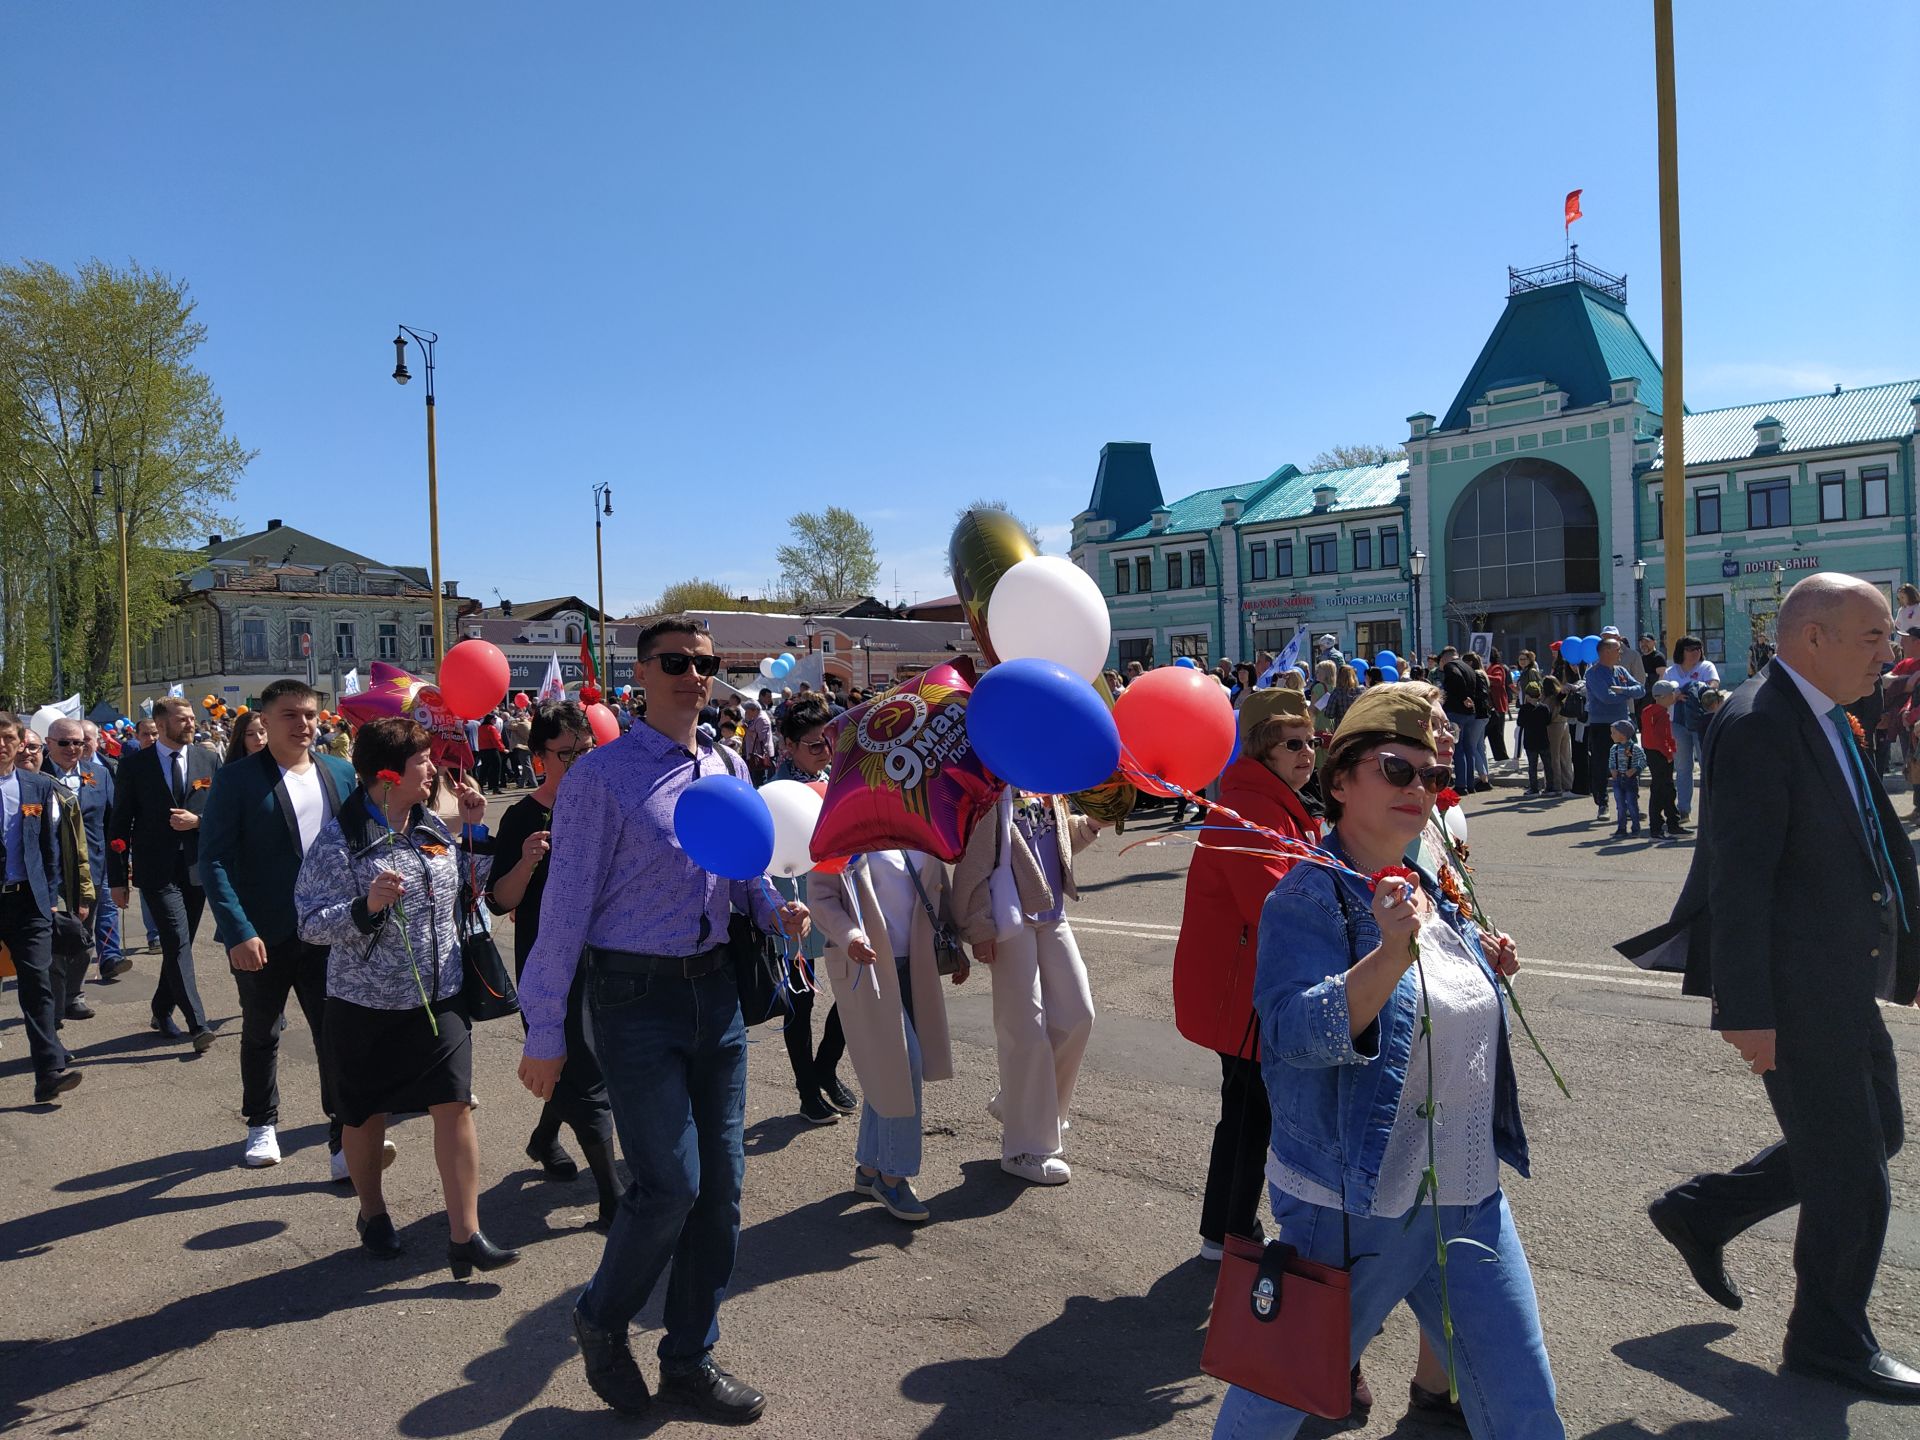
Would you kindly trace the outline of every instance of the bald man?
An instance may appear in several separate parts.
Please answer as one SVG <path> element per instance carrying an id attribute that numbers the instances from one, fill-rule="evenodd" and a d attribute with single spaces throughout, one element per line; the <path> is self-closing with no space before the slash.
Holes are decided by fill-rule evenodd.
<path id="1" fill-rule="evenodd" d="M 1910 843 L 1843 708 L 1870 692 L 1891 657 L 1892 616 L 1878 588 L 1844 575 L 1819 574 L 1796 584 L 1778 614 L 1778 652 L 1714 717 L 1704 739 L 1708 794 L 1693 865 L 1673 921 L 1691 926 L 1686 990 L 1713 997 L 1712 1025 L 1763 1081 L 1784 1139 L 1730 1173 L 1698 1175 L 1655 1201 L 1649 1215 L 1711 1297 L 1737 1310 L 1742 1294 L 1724 1269 L 1723 1247 L 1751 1226 L 1798 1203 L 1796 1294 L 1784 1346 L 1785 1366 L 1889 1399 L 1920 1400 L 1920 1370 L 1880 1350 L 1866 1313 L 1891 1213 L 1888 1159 L 1903 1143 L 1903 1123 L 1894 1052 L 1877 1000 L 1910 1006 L 1920 985 L 1920 881 Z"/>

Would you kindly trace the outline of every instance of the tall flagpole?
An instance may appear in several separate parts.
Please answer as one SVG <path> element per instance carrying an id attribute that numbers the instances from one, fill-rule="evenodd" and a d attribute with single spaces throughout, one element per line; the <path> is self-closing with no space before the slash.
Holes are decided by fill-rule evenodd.
<path id="1" fill-rule="evenodd" d="M 1663 516 L 1667 654 L 1676 655 L 1675 643 L 1687 628 L 1685 553 L 1685 490 L 1682 292 L 1672 0 L 1654 0 L 1661 268 L 1663 362 Z"/>

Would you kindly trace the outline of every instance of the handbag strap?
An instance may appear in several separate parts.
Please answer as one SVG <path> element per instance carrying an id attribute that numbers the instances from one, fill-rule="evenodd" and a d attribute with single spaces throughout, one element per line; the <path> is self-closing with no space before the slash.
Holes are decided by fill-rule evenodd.
<path id="1" fill-rule="evenodd" d="M 899 853 L 921 903 L 937 936 L 942 929 L 942 925 L 917 872 L 904 850 Z"/>

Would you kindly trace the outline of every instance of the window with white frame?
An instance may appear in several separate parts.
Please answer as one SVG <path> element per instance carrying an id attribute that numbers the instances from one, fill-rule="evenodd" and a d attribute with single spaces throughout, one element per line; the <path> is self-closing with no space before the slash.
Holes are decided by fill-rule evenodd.
<path id="1" fill-rule="evenodd" d="M 377 658 L 386 661 L 396 661 L 400 658 L 399 649 L 399 627 L 397 622 L 379 622 L 377 626 Z"/>

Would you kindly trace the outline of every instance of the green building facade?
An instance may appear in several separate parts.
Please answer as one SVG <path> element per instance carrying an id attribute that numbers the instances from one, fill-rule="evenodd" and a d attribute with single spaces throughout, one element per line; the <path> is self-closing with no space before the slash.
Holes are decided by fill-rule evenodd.
<path id="1" fill-rule="evenodd" d="M 1404 457 L 1384 464 L 1305 473 L 1288 464 L 1255 484 L 1209 488 L 1167 505 L 1146 443 L 1104 446 L 1089 507 L 1074 519 L 1072 554 L 1107 594 L 1115 635 L 1114 663 L 1238 659 L 1280 648 L 1299 626 L 1334 635 L 1346 654 L 1428 652 L 1485 631 L 1506 655 L 1609 625 L 1666 636 L 1662 522 L 1664 403 L 1661 368 L 1627 312 L 1625 282 L 1572 257 L 1560 264 L 1509 273 L 1506 305 L 1442 418 L 1422 410 L 1409 417 Z M 1688 628 L 1733 681 L 1746 675 L 1756 641 L 1768 641 L 1779 595 L 1801 572 L 1825 568 L 1856 574 L 1890 589 L 1917 573 L 1914 472 L 1920 381 L 1905 381 L 1686 415 Z"/>

